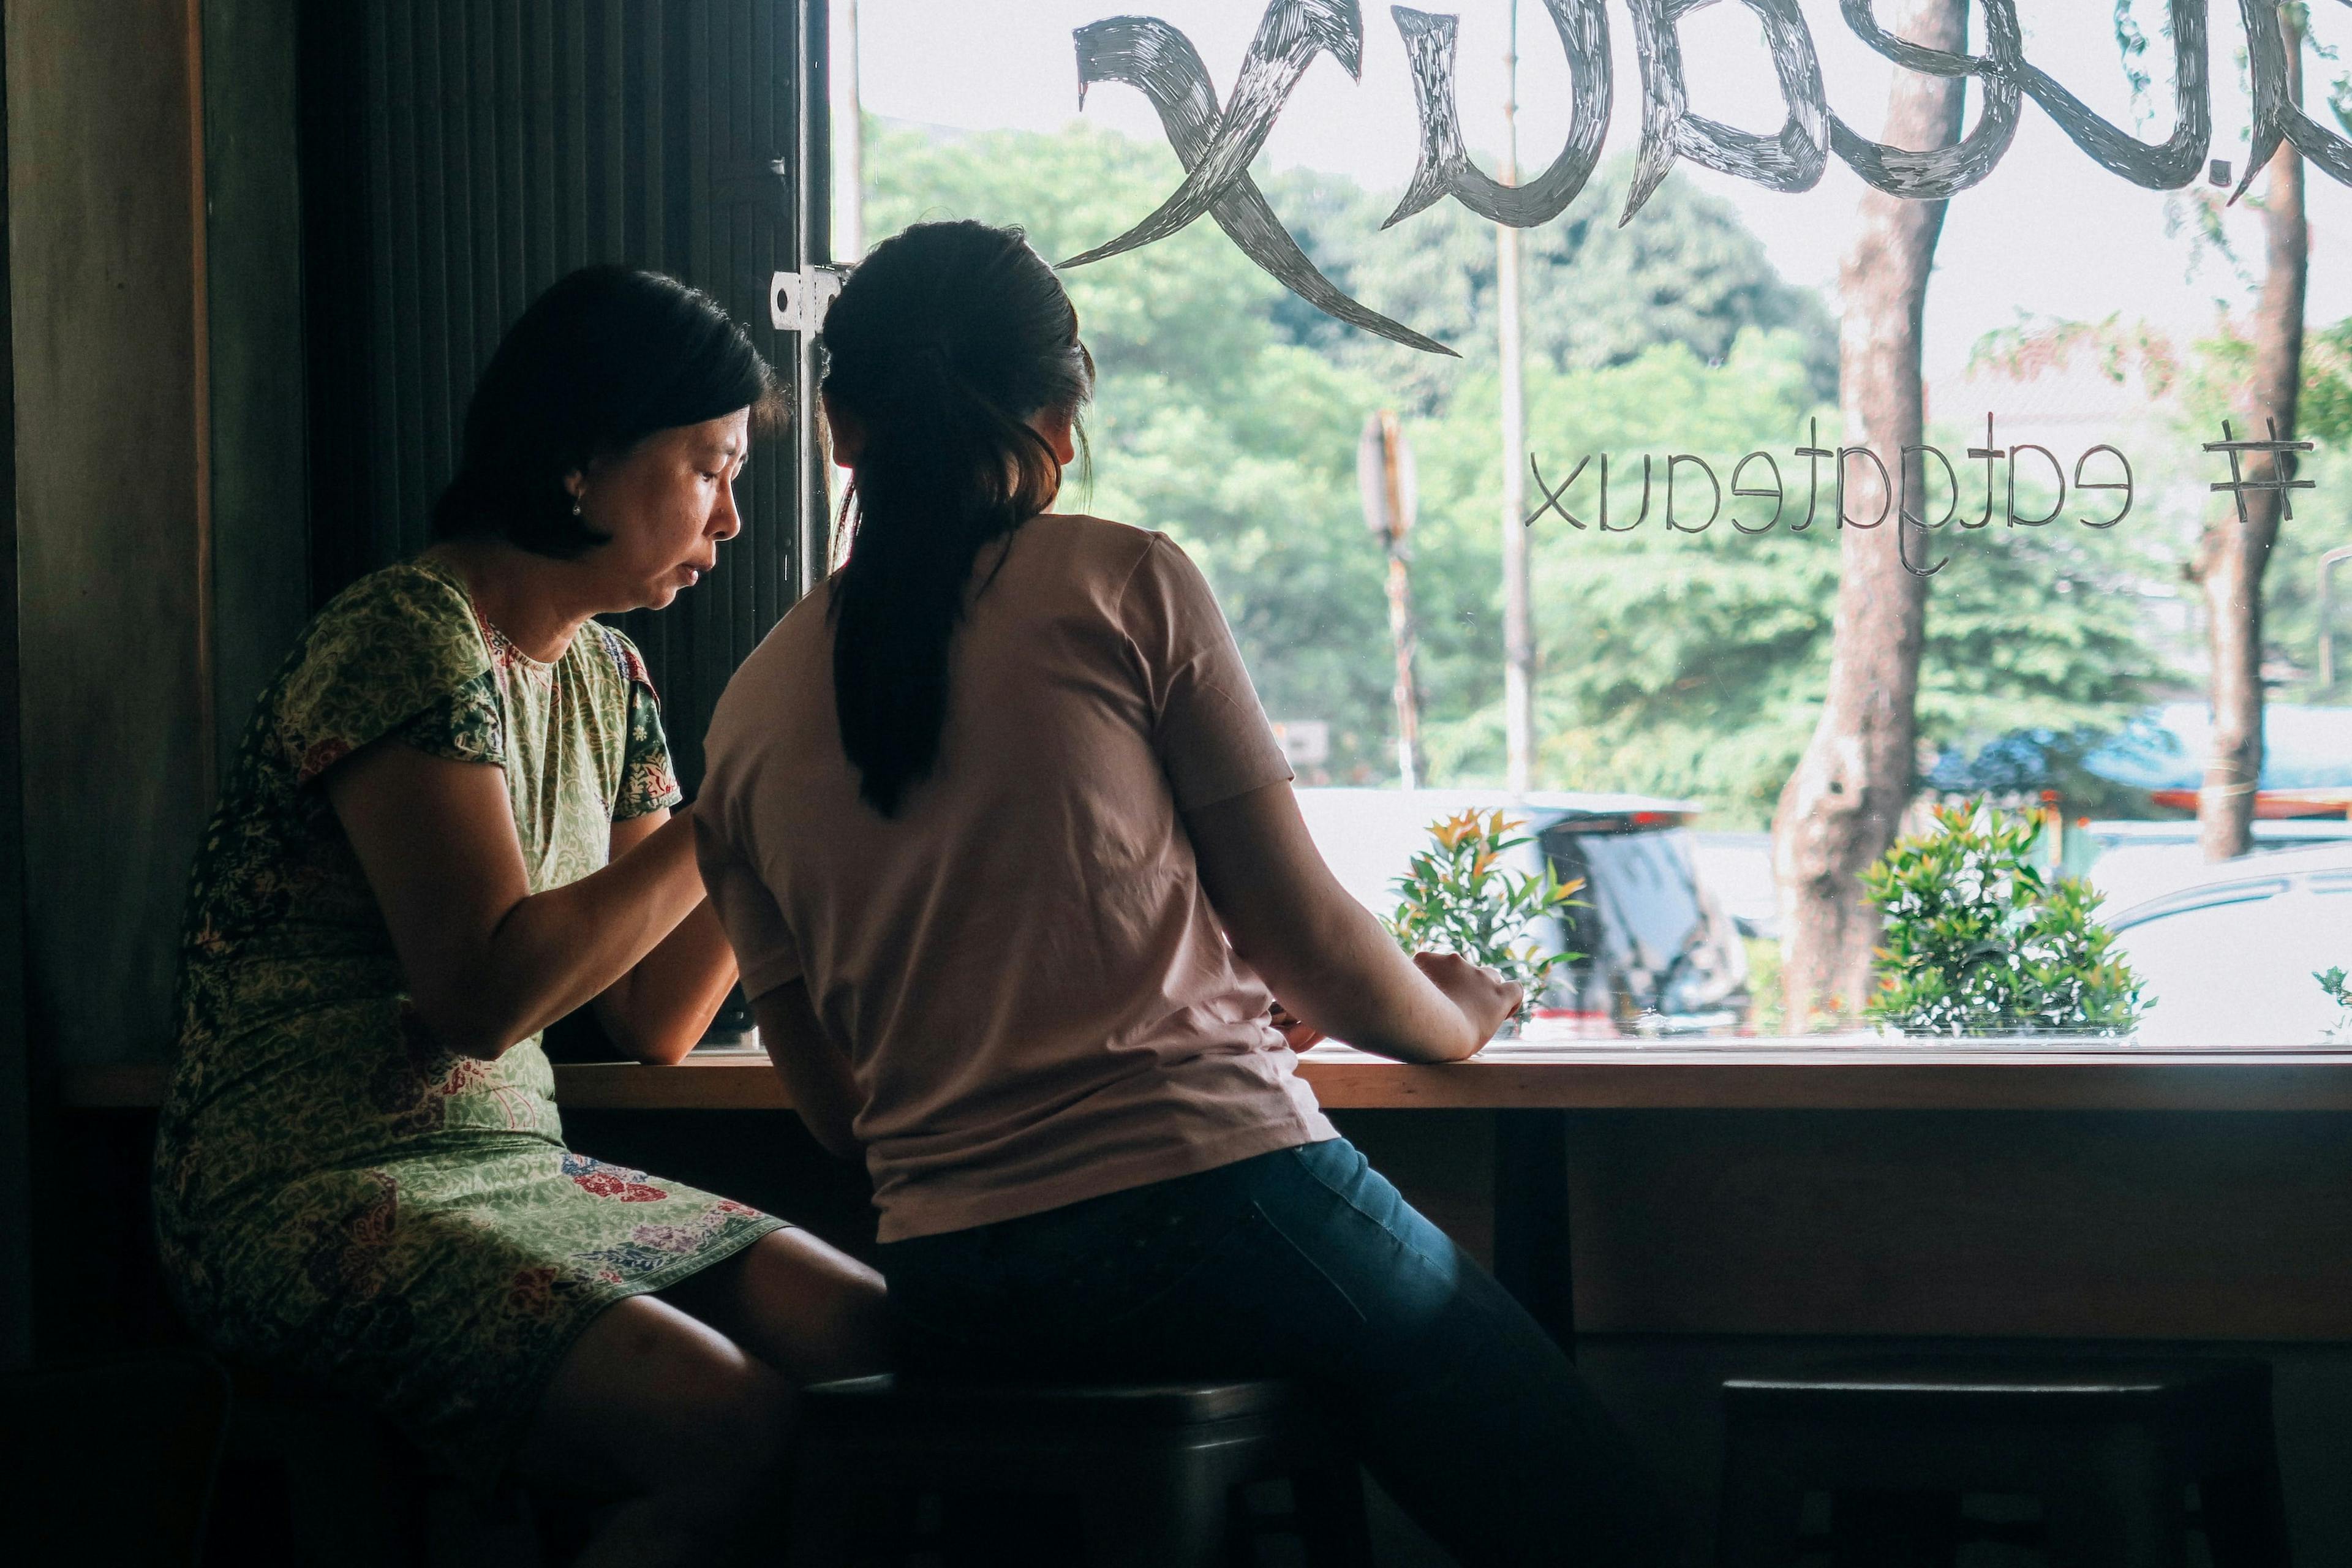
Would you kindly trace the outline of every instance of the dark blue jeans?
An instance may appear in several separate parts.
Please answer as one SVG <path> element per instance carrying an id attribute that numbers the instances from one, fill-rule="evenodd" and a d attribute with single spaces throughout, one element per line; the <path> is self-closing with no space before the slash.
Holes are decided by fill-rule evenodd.
<path id="1" fill-rule="evenodd" d="M 1322 1392 L 1369 1468 L 1408 1512 L 1465 1564 L 1653 1564 L 1667 1556 L 1665 1512 L 1654 1485 L 1560 1351 L 1498 1283 L 1417 1212 L 1343 1139 L 1256 1156 L 1222 1168 L 997 1224 L 893 1243 L 880 1249 L 908 1367 L 929 1372 L 1113 1380 L 1254 1375 L 1297 1378 Z"/>

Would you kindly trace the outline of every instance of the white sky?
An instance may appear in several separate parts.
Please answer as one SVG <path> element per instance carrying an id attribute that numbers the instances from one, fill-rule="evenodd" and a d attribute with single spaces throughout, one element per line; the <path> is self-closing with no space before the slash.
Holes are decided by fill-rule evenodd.
<path id="1" fill-rule="evenodd" d="M 2250 302 L 2224 262 L 2212 257 L 2192 281 L 2189 240 L 2165 236 L 2166 195 L 2144 190 L 2096 166 L 2028 100 L 2015 140 L 1993 175 L 1953 200 L 1928 302 L 1928 374 L 1935 381 L 1955 374 L 1979 336 L 2025 311 L 2042 317 L 2146 319 L 2185 341 L 2210 329 L 2219 296 L 2239 310 Z M 1076 114 L 1072 29 L 1124 9 L 1119 0 L 859 0 L 863 93 L 867 110 L 887 117 L 962 128 L 1055 129 Z M 1402 47 L 1386 5 L 1365 4 L 1366 45 L 1360 82 L 1325 56 L 1308 69 L 1269 141 L 1259 167 L 1302 166 L 1348 174 L 1375 190 L 1401 189 L 1413 167 L 1417 121 Z M 1790 280 L 1832 288 L 1863 185 L 1834 156 L 1821 184 L 1805 195 L 1781 195 L 1684 163 L 1678 175 L 1731 198 Z M 1685 18 L 1682 32 L 1692 110 L 1748 130 L 1774 131 L 1784 112 L 1751 11 L 1720 3 Z M 2029 57 L 2114 122 L 2133 128 L 2135 116 L 2113 38 L 2110 0 L 2019 0 Z M 1502 144 L 1507 0 L 1423 0 L 1460 13 L 1457 78 L 1465 138 L 1475 150 Z M 1521 158 L 1538 169 L 1557 153 L 1570 116 L 1567 72 L 1541 0 L 1521 0 Z M 1832 0 L 1801 0 L 1820 51 L 1831 105 L 1866 136 L 1877 133 L 1893 68 L 1853 37 Z M 1265 6 L 1257 0 L 1128 0 L 1185 31 L 1225 96 Z M 2352 313 L 2352 270 L 2335 266 L 2337 244 L 2352 243 L 2352 193 L 2314 169 L 2308 173 L 2313 239 L 2309 319 L 2327 322 Z M 2215 131 L 2211 153 L 2243 168 L 2248 113 L 2237 79 L 2243 42 L 2235 4 L 2210 0 Z M 1616 106 L 1606 153 L 1638 146 L 1641 89 L 1623 0 L 1610 0 Z M 1159 142 L 1157 118 L 1134 89 L 1108 84 L 1090 94 L 1085 121 Z M 2136 131 L 2150 140 L 2169 131 L 2169 44 L 2152 37 L 2157 123 Z M 2259 273 L 2259 220 L 2242 211 L 2231 220 L 2242 259 Z M 2352 15 L 2327 8 L 2317 13 L 2321 39 L 2352 45 Z M 2325 123 L 2323 63 L 2313 61 L 2311 103 Z M 1149 265 L 1141 253 L 1100 265 Z"/>

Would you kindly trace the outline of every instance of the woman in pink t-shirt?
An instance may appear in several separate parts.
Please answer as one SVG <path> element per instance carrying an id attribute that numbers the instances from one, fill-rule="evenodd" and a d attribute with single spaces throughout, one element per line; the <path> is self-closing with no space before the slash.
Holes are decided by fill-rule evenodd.
<path id="1" fill-rule="evenodd" d="M 1405 1061 L 1451 1061 L 1475 1053 L 1521 1001 L 1517 988 L 1454 956 L 1405 956 L 1325 868 L 1301 821 L 1282 757 L 1206 582 L 1167 537 L 1093 518 L 1050 514 L 1094 372 L 1060 281 L 1016 232 L 967 222 L 919 225 L 880 246 L 853 272 L 826 321 L 824 399 L 857 531 L 847 563 L 792 612 L 740 669 L 715 714 L 695 819 L 703 873 L 738 954 L 763 1037 L 813 1133 L 872 1173 L 891 1298 L 911 1367 L 1124 1378 L 1279 1373 L 1323 1390 L 1391 1494 L 1466 1563 L 1654 1563 L 1664 1549 L 1657 1494 L 1559 1349 L 1489 1276 L 1407 1205 L 1326 1121 L 1294 1063 L 1317 1029 Z M 1275 994 L 1302 1023 L 1277 1029 Z"/>

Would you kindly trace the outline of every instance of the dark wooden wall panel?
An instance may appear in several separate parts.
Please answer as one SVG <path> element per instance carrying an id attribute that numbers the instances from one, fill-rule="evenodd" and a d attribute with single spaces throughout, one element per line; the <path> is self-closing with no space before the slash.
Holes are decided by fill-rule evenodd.
<path id="1" fill-rule="evenodd" d="M 1579 1325 L 1589 1331 L 2352 1341 L 2352 1117 L 2326 1112 L 2185 1115 L 2102 1112 L 1582 1112 L 1570 1117 L 1570 1165 Z"/>
<path id="2" fill-rule="evenodd" d="M 540 289 L 579 265 L 614 260 L 666 271 L 713 294 L 788 377 L 793 345 L 767 324 L 768 278 L 795 255 L 791 163 L 800 7 L 782 0 L 367 0 L 304 9 L 302 131 L 307 315 L 310 334 L 313 603 L 426 543 L 430 506 L 456 466 L 467 397 L 501 334 Z M 689 789 L 700 776 L 700 739 L 724 680 L 791 603 L 796 484 L 790 440 L 763 445 L 739 490 L 745 531 L 722 552 L 720 568 L 668 611 L 625 617 L 664 693 L 672 743 Z"/>
<path id="3" fill-rule="evenodd" d="M 34 1041 L 60 1061 L 82 1063 L 152 1058 L 164 1048 L 187 868 L 213 797 L 213 688 L 205 626 L 210 572 L 199 110 L 190 0 L 51 0 L 6 7 L 17 646 L 26 881 L 40 899 L 26 925 L 25 996 Z"/>
<path id="4" fill-rule="evenodd" d="M 28 1359 L 32 1351 L 31 1140 L 32 1064 L 26 1007 L 24 808 L 19 725 L 16 512 L 12 304 L 9 287 L 7 180 L 0 177 L 0 1363 Z M 0 175 L 7 170 L 6 68 L 9 50 L 5 22 L 0 20 Z"/>
<path id="5" fill-rule="evenodd" d="M 296 16 L 300 0 L 203 0 L 206 296 L 209 360 L 213 585 L 212 608 L 215 755 L 233 758 L 257 695 L 268 684 L 310 612 L 310 572 L 307 523 L 307 468 L 299 198 L 295 135 Z"/>

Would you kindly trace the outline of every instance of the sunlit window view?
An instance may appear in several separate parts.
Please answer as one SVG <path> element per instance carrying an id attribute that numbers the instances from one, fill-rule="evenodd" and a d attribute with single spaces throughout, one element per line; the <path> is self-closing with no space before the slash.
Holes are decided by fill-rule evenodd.
<path id="1" fill-rule="evenodd" d="M 844 261 L 915 222 L 960 216 L 1017 226 L 1062 272 L 1100 375 L 1085 423 L 1091 460 L 1061 505 L 1170 533 L 1208 575 L 1291 763 L 1316 841 L 1348 889 L 1399 931 L 1522 969 L 1538 1001 L 1515 1027 L 1521 1046 L 1807 1035 L 2017 1047 L 2307 1047 L 2344 1037 L 2352 921 L 2352 277 L 2331 259 L 2352 239 L 2352 14 L 2290 6 L 2250 36 L 2238 7 L 1939 1 L 1878 10 L 1788 1 L 1703 7 L 1486 0 L 1449 19 L 1355 5 L 1166 0 L 1142 19 L 1082 0 L 863 0 L 833 7 L 834 251 Z"/>

